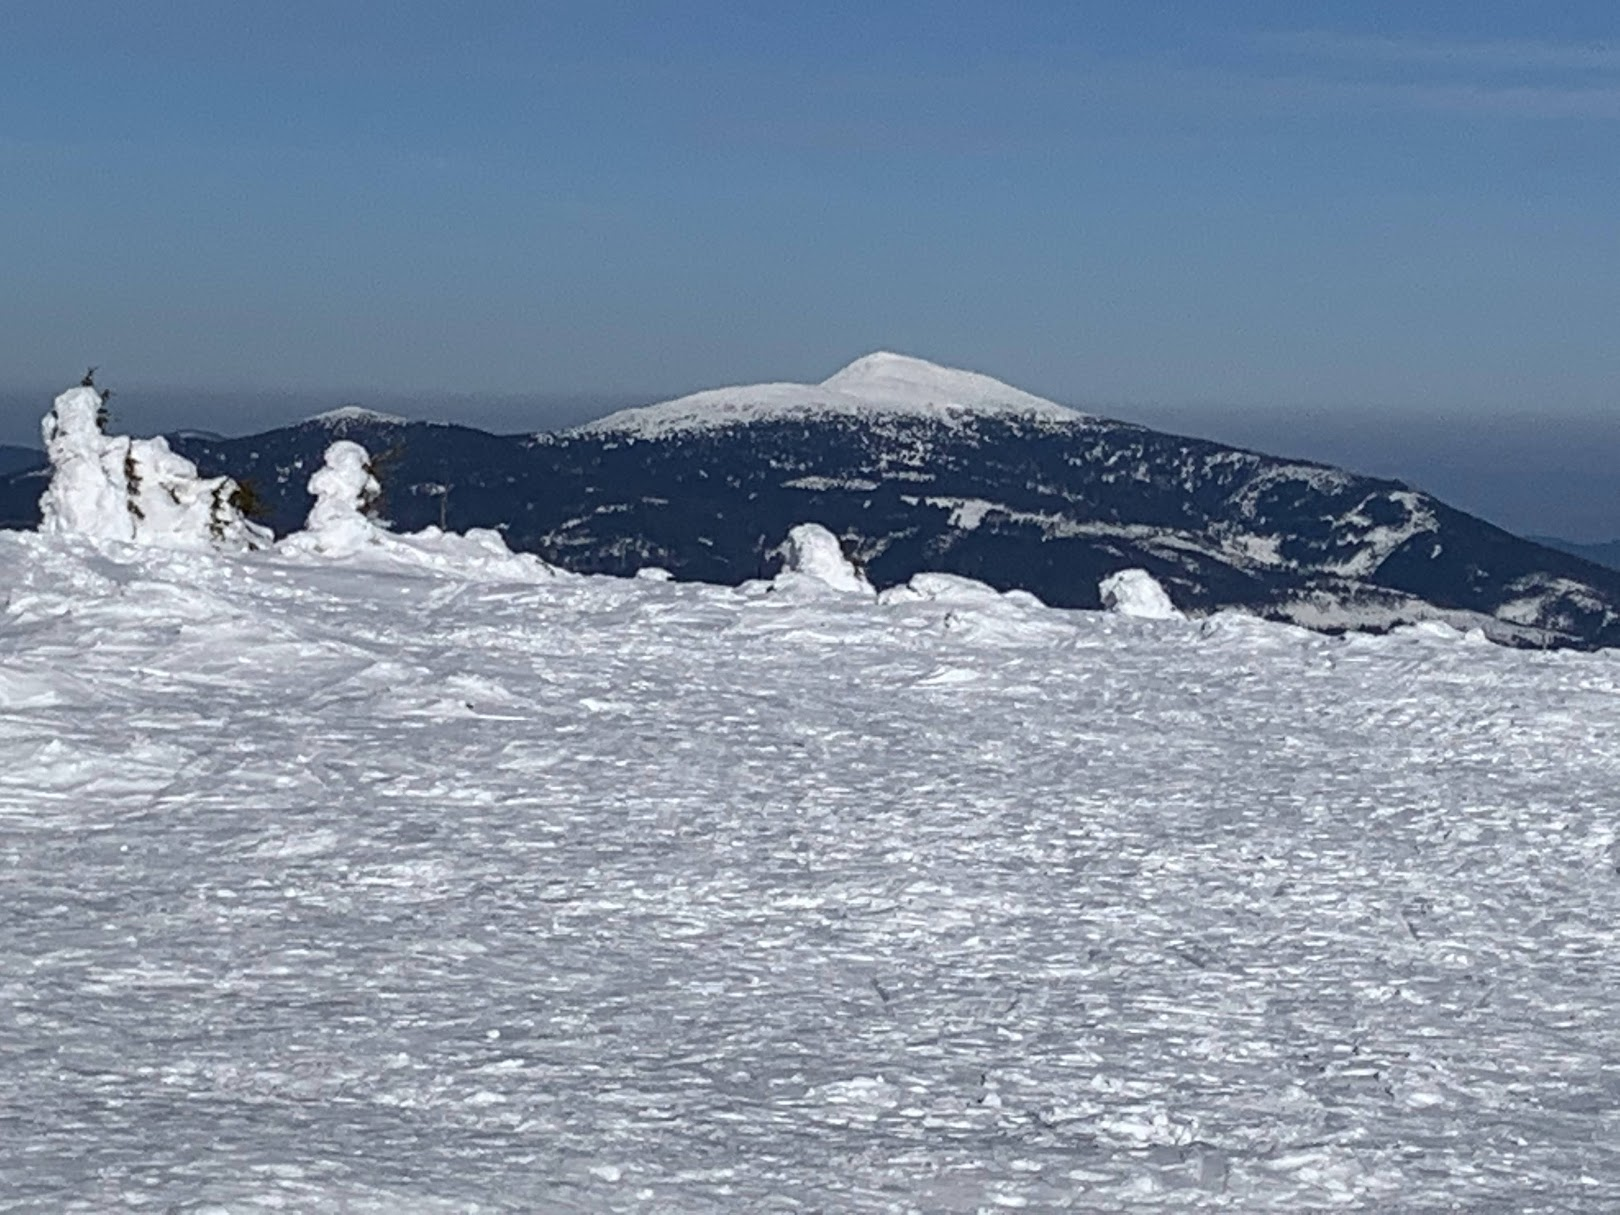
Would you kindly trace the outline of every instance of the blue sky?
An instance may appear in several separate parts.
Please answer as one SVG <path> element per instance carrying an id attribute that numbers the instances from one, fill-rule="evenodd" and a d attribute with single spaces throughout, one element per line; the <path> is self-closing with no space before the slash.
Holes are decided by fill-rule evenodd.
<path id="1" fill-rule="evenodd" d="M 25 393 L 59 383 L 89 361 L 138 398 L 164 388 L 386 398 L 445 391 L 478 396 L 656 395 L 755 378 L 819 378 L 867 349 L 893 348 L 986 371 L 1052 397 L 1118 413 L 1164 408 L 1380 411 L 1398 416 L 1601 415 L 1616 405 L 1620 303 L 1620 13 L 1612 3 L 1206 3 L 577 3 L 40 3 L 11 0 L 0 15 L 0 387 Z"/>

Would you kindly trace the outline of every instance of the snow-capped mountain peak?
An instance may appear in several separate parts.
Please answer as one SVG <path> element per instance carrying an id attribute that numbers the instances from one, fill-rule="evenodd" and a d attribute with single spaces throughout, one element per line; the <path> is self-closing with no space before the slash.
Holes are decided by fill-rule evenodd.
<path id="1" fill-rule="evenodd" d="M 402 425 L 408 422 L 407 418 L 365 408 L 357 405 L 346 405 L 309 417 L 305 422 L 321 424 L 335 430 L 341 430 L 353 425 Z"/>
<path id="2" fill-rule="evenodd" d="M 620 411 L 580 428 L 580 434 L 624 433 L 646 438 L 779 418 L 831 415 L 878 416 L 906 415 L 924 417 L 948 423 L 985 415 L 1013 415 L 1052 421 L 1081 421 L 1086 415 L 979 373 L 942 366 L 919 358 L 888 352 L 875 352 L 859 358 L 818 384 L 772 382 L 707 390 L 649 406 Z"/>
<path id="3" fill-rule="evenodd" d="M 979 412 L 1018 412 L 1073 419 L 1081 414 L 981 373 L 948 367 L 917 358 L 882 350 L 860 357 L 825 380 L 819 385 L 891 407 L 902 404 L 927 407 L 951 407 Z"/>

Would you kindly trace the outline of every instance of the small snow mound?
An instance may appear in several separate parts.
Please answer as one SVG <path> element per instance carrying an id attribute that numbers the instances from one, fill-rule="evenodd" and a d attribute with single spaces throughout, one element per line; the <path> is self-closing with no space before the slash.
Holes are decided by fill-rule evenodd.
<path id="1" fill-rule="evenodd" d="M 651 566 L 646 566 L 638 569 L 635 575 L 636 579 L 644 581 L 667 582 L 674 580 L 670 571 L 661 567 Z"/>
<path id="2" fill-rule="evenodd" d="M 1103 579 L 1098 585 L 1104 609 L 1115 614 L 1144 619 L 1184 619 L 1183 613 L 1176 609 L 1161 584 L 1145 570 L 1134 568 L 1116 572 Z"/>
<path id="3" fill-rule="evenodd" d="M 137 439 L 103 433 L 105 396 L 93 386 L 77 386 L 57 396 L 41 427 L 51 469 L 51 480 L 41 500 L 41 532 L 181 549 L 217 548 L 238 551 L 268 546 L 271 533 L 245 519 L 237 505 L 238 484 L 229 477 L 202 478 L 192 462 L 173 452 L 164 438 Z"/>
<path id="4" fill-rule="evenodd" d="M 370 552 L 379 560 L 392 566 L 435 571 L 448 576 L 483 582 L 531 583 L 558 576 L 560 572 L 532 553 L 512 552 L 499 530 L 474 528 L 461 535 L 430 526 L 417 533 L 399 534 L 378 530 L 378 543 Z"/>
<path id="5" fill-rule="evenodd" d="M 841 593 L 875 596 L 874 588 L 844 554 L 838 538 L 823 526 L 813 523 L 803 523 L 792 528 L 782 548 L 784 559 L 783 570 L 776 580 L 777 585 L 807 581 L 825 586 Z"/>
<path id="6" fill-rule="evenodd" d="M 1392 635 L 1416 639 L 1423 639 L 1446 643 L 1454 643 L 1464 640 L 1466 636 L 1464 631 L 1447 622 L 1439 620 L 1422 620 L 1408 625 L 1399 626 L 1392 631 Z"/>
<path id="7" fill-rule="evenodd" d="M 1011 604 L 1021 607 L 1042 605 L 1036 597 L 1021 591 L 1002 592 L 981 581 L 959 575 L 936 572 L 922 572 L 913 576 L 907 583 L 887 588 L 879 594 L 879 602 L 888 605 L 927 601 L 966 606 L 1000 606 Z"/>

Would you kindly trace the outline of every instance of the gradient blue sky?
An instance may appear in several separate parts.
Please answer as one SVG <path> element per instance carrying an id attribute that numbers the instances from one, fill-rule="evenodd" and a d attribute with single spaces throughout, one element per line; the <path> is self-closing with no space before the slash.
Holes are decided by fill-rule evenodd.
<path id="1" fill-rule="evenodd" d="M 1278 418 L 1373 409 L 1392 417 L 1608 416 L 1620 396 L 1620 5 L 1588 3 L 1372 2 L 847 3 L 201 3 L 7 0 L 0 21 L 0 388 L 27 398 L 94 362 L 135 401 L 172 389 L 390 401 L 442 392 L 543 403 L 582 393 L 645 398 L 750 378 L 820 378 L 865 350 L 892 348 L 986 371 L 1058 399 L 1127 416 L 1163 410 L 1276 410 Z M 33 417 L 8 409 L 0 440 L 31 434 Z M 220 416 L 219 430 L 251 429 L 257 419 Z"/>

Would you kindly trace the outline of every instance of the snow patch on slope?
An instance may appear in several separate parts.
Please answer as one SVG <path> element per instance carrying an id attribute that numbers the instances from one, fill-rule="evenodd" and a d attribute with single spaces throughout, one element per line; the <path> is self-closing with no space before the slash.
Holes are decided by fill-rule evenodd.
<path id="1" fill-rule="evenodd" d="M 1013 387 L 991 377 L 889 352 L 877 352 L 856 360 L 819 384 L 776 382 L 708 390 L 650 406 L 621 411 L 581 427 L 576 434 L 615 434 L 644 438 L 753 422 L 833 414 L 861 417 L 908 416 L 955 424 L 981 416 L 1021 417 L 1051 422 L 1083 421 L 1084 414 Z"/>
<path id="2" fill-rule="evenodd" d="M 1346 542 L 1358 546 L 1352 555 L 1338 562 L 1323 565 L 1328 572 L 1355 578 L 1368 578 L 1398 549 L 1416 535 L 1437 530 L 1438 524 L 1433 511 L 1421 495 L 1411 491 L 1397 491 L 1370 496 L 1342 520 Z M 1374 502 L 1395 504 L 1401 509 L 1402 517 L 1397 522 L 1377 523 L 1368 510 Z"/>
<path id="3" fill-rule="evenodd" d="M 1496 609 L 1496 617 L 1512 623 L 1563 631 L 1574 627 L 1574 616 L 1599 616 L 1607 624 L 1616 617 L 1611 608 L 1585 584 L 1564 578 L 1533 575 L 1516 581 L 1511 589 L 1521 594 Z"/>
<path id="4" fill-rule="evenodd" d="M 1268 615 L 1316 632 L 1372 635 L 1437 622 L 1448 626 L 1460 635 L 1477 633 L 1501 645 L 1547 646 L 1555 639 L 1548 629 L 1502 617 L 1461 609 L 1439 607 L 1410 594 L 1362 584 L 1349 583 L 1337 589 L 1317 588 L 1299 592 L 1267 607 Z"/>

